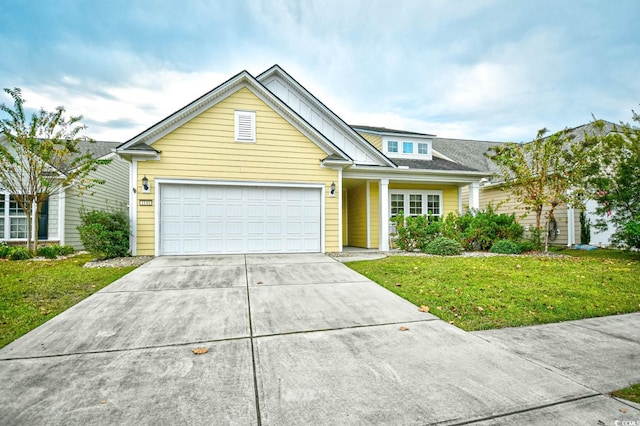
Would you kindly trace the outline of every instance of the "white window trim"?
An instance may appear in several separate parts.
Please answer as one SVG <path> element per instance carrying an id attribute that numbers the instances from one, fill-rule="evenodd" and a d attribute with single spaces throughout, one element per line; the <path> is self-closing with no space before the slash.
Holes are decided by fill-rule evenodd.
<path id="1" fill-rule="evenodd" d="M 256 112 L 252 111 L 236 110 L 234 113 L 234 136 L 236 142 L 250 142 L 248 143 L 256 142 Z M 249 119 L 250 131 L 250 136 L 245 135 L 244 136 L 240 130 L 240 119 Z"/>
<path id="2" fill-rule="evenodd" d="M 11 238 L 11 220 L 14 219 L 20 219 L 18 218 L 26 219 L 26 214 L 20 215 L 10 215 L 10 206 L 11 194 L 6 191 L 0 191 L 0 195 L 4 195 L 4 199 L 2 202 L 4 205 L 4 212 L 2 217 L 4 218 L 4 225 L 2 229 L 0 229 L 0 241 L 26 241 L 28 237 L 20 238 Z"/>
<path id="3" fill-rule="evenodd" d="M 410 216 L 417 216 L 415 215 L 408 214 L 409 211 L 410 195 L 422 195 L 422 210 L 421 215 L 428 215 L 427 200 L 427 195 L 438 195 L 440 200 L 439 205 L 439 213 L 432 213 L 433 216 L 443 217 L 443 190 L 389 190 L 389 198 L 388 207 L 389 217 L 392 217 L 391 210 L 391 195 L 396 194 L 400 194 L 404 196 L 403 199 L 404 206 L 403 211 L 405 217 Z"/>
<path id="4" fill-rule="evenodd" d="M 384 154 L 391 158 L 408 158 L 415 159 L 432 160 L 432 140 L 428 139 L 411 137 L 397 136 L 399 137 L 391 136 L 384 136 L 382 139 L 382 146 Z M 413 153 L 404 153 L 404 143 L 411 143 L 413 146 Z M 418 148 L 419 144 L 425 144 L 427 147 L 427 154 L 422 154 L 418 153 Z M 396 142 L 398 150 L 394 152 L 389 151 L 388 146 L 389 142 Z"/>

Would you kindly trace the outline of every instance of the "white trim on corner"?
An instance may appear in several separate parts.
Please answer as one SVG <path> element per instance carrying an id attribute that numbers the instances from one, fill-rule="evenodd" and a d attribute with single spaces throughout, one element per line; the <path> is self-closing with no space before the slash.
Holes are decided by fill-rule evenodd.
<path id="1" fill-rule="evenodd" d="M 155 224 L 154 228 L 155 250 L 155 256 L 161 256 L 161 241 L 160 228 L 161 220 L 160 213 L 161 209 L 162 185 L 195 185 L 218 186 L 249 186 L 268 187 L 291 188 L 301 188 L 316 189 L 320 191 L 320 207 L 321 211 L 320 228 L 320 253 L 326 253 L 326 183 L 284 182 L 275 181 L 271 182 L 257 181 L 229 181 L 198 179 L 191 179 L 169 178 L 156 177 L 154 180 L 155 186 L 155 201 L 154 214 Z"/>
<path id="2" fill-rule="evenodd" d="M 161 204 L 162 196 L 160 187 L 162 183 L 162 179 L 156 178 L 154 181 L 154 198 L 155 202 L 154 209 L 154 256 L 161 256 L 161 237 L 160 233 L 161 227 Z"/>
<path id="3" fill-rule="evenodd" d="M 370 219 L 371 215 L 370 210 L 370 181 L 367 179 L 365 189 L 366 187 L 366 247 L 371 249 L 371 232 Z"/>
<path id="4" fill-rule="evenodd" d="M 389 251 L 389 220 L 390 216 L 389 211 L 390 202 L 389 191 L 389 179 L 385 178 L 379 178 L 379 213 L 380 219 L 379 232 L 380 236 L 379 243 L 379 251 Z"/>
<path id="5" fill-rule="evenodd" d="M 66 192 L 67 188 L 63 188 L 58 194 L 58 229 L 59 245 L 65 245 L 66 237 L 65 229 L 66 215 Z"/>
<path id="6" fill-rule="evenodd" d="M 343 243 L 344 245 L 343 236 L 343 217 L 342 219 L 343 211 L 343 200 L 342 171 L 341 167 L 338 171 L 338 195 L 337 193 L 338 203 L 338 251 L 341 252 L 343 251 Z"/>
<path id="7" fill-rule="evenodd" d="M 137 159 L 132 159 L 130 166 L 129 199 L 129 203 L 130 235 L 130 250 L 133 257 L 137 254 L 137 189 L 136 189 L 138 161 Z"/>

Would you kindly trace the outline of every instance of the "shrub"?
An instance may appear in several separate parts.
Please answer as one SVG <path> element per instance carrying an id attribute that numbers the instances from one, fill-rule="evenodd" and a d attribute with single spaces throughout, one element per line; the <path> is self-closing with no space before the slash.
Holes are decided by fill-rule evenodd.
<path id="1" fill-rule="evenodd" d="M 72 247 L 67 245 L 63 245 L 61 246 L 56 246 L 58 247 L 59 255 L 66 256 L 75 253 L 75 249 Z"/>
<path id="2" fill-rule="evenodd" d="M 520 239 L 524 232 L 523 227 L 516 222 L 515 214 L 496 214 L 492 206 L 490 204 L 486 210 L 470 211 L 461 216 L 455 218 L 457 224 L 450 226 L 459 232 L 459 238 L 465 250 L 487 250 L 493 245 L 495 241 L 503 239 L 516 240 Z"/>
<path id="3" fill-rule="evenodd" d="M 463 248 L 459 242 L 455 240 L 445 237 L 440 236 L 435 238 L 426 244 L 423 251 L 426 253 L 436 255 L 447 256 L 458 255 L 462 253 Z"/>
<path id="4" fill-rule="evenodd" d="M 57 258 L 58 252 L 55 248 L 54 246 L 43 246 L 45 247 L 40 247 L 37 252 L 37 256 L 42 256 L 49 259 L 53 259 Z"/>
<path id="5" fill-rule="evenodd" d="M 71 254 L 75 252 L 73 247 L 65 245 L 62 246 L 55 244 L 54 245 L 46 246 L 39 248 L 37 252 L 38 256 L 42 256 L 49 259 L 54 259 L 58 256 L 62 256 Z"/>
<path id="6" fill-rule="evenodd" d="M 634 220 L 630 221 L 624 225 L 624 229 L 622 233 L 624 237 L 624 241 L 626 244 L 627 248 L 640 249 L 640 216 Z"/>
<path id="7" fill-rule="evenodd" d="M 397 241 L 399 248 L 406 251 L 423 250 L 427 243 L 432 240 L 440 234 L 440 228 L 441 224 L 434 217 L 421 215 L 419 216 L 410 216 L 406 217 L 401 213 L 391 219 L 396 227 L 398 237 Z"/>
<path id="8" fill-rule="evenodd" d="M 127 215 L 123 212 L 90 211 L 81 213 L 81 224 L 78 228 L 80 234 L 80 238 L 85 248 L 93 254 L 105 258 L 111 258 L 127 256 L 129 251 L 129 223 Z"/>
<path id="9" fill-rule="evenodd" d="M 490 249 L 491 253 L 512 254 L 521 254 L 521 248 L 519 244 L 511 240 L 499 240 L 494 243 Z"/>
<path id="10" fill-rule="evenodd" d="M 458 241 L 462 240 L 461 239 L 461 232 L 459 228 L 459 224 L 458 215 L 452 212 L 451 211 L 441 223 L 440 231 L 442 236 Z"/>
<path id="11" fill-rule="evenodd" d="M 0 258 L 7 258 L 7 257 L 9 254 L 10 250 L 6 242 L 0 241 Z"/>
<path id="12" fill-rule="evenodd" d="M 528 239 L 524 239 L 517 242 L 517 243 L 519 247 L 520 253 L 532 251 L 536 250 L 534 242 Z"/>
<path id="13" fill-rule="evenodd" d="M 25 260 L 33 258 L 33 254 L 26 248 L 24 247 L 14 247 L 10 248 L 9 253 L 7 257 L 11 260 Z"/>
<path id="14" fill-rule="evenodd" d="M 590 221 L 585 212 L 586 211 L 581 211 L 579 216 L 580 226 L 580 240 L 581 244 L 588 245 L 591 239 L 591 225 Z"/>

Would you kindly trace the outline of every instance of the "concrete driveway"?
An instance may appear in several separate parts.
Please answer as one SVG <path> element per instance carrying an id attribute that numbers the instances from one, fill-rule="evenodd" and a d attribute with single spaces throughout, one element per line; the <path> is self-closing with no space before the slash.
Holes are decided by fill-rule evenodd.
<path id="1" fill-rule="evenodd" d="M 552 423 L 612 424 L 617 420 L 640 420 L 640 410 L 606 396 L 572 376 L 543 365 L 490 340 L 496 336 L 468 334 L 432 316 L 330 258 L 320 255 L 253 255 L 157 258 L 0 350 L 0 424 L 230 424 L 251 425 L 346 424 L 463 424 L 474 421 L 489 424 L 546 424 Z M 208 348 L 207 354 L 194 355 L 194 348 Z"/>

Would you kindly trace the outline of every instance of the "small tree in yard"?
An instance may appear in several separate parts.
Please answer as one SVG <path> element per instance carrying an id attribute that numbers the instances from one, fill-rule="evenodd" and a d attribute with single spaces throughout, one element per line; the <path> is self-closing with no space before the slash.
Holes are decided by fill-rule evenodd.
<path id="1" fill-rule="evenodd" d="M 499 168 L 500 172 L 497 176 L 503 182 L 503 189 L 509 192 L 509 198 L 523 204 L 525 211 L 534 213 L 537 233 L 539 236 L 543 229 L 542 223 L 544 208 L 549 207 L 544 216 L 546 230 L 558 204 L 582 205 L 584 194 L 584 177 L 588 174 L 590 165 L 587 161 L 587 154 L 592 142 L 589 140 L 584 143 L 572 143 L 573 136 L 568 129 L 546 136 L 548 129 L 541 129 L 533 142 L 523 144 L 509 143 L 494 147 L 487 155 Z M 549 235 L 545 232 L 545 251 L 548 250 Z"/>
<path id="2" fill-rule="evenodd" d="M 591 138 L 598 145 L 598 149 L 591 152 L 591 160 L 598 172 L 589 177 L 588 182 L 592 191 L 592 197 L 599 203 L 596 211 L 601 217 L 594 226 L 598 228 L 607 228 L 607 219 L 617 227 L 612 239 L 614 244 L 623 245 L 631 248 L 640 249 L 640 126 L 640 116 L 632 110 L 632 118 L 636 125 L 622 123 L 614 128 L 615 131 L 603 136 L 595 136 Z"/>
<path id="3" fill-rule="evenodd" d="M 93 141 L 80 135 L 86 127 L 80 124 L 82 116 L 64 118 L 65 109 L 61 106 L 51 113 L 42 109 L 29 118 L 25 115 L 23 98 L 19 88 L 3 90 L 13 98 L 13 107 L 9 107 L 4 104 L 0 105 L 0 110 L 9 116 L 0 120 L 0 130 L 5 140 L 0 140 L 0 186 L 9 192 L 21 209 L 25 212 L 27 223 L 27 248 L 32 251 L 37 251 L 38 218 L 43 204 L 48 197 L 64 190 L 68 186 L 73 184 L 80 194 L 95 184 L 104 182 L 89 177 L 89 173 L 96 170 L 99 165 L 106 164 L 111 161 L 94 159 L 89 153 L 81 154 L 78 145 L 84 141 Z M 31 225 L 35 214 L 35 230 Z"/>

